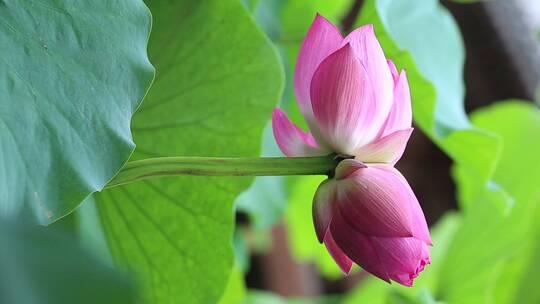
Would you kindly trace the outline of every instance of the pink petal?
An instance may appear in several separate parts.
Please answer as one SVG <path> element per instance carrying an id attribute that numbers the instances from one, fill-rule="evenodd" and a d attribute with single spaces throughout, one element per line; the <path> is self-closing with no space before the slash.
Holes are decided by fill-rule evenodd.
<path id="1" fill-rule="evenodd" d="M 394 90 L 394 101 L 385 123 L 382 135 L 385 136 L 398 130 L 402 130 L 410 128 L 412 124 L 412 113 L 410 91 L 407 79 L 406 72 L 402 71 L 397 80 Z"/>
<path id="2" fill-rule="evenodd" d="M 424 242 L 428 245 L 432 245 L 432 242 L 426 220 L 420 205 L 410 186 L 405 178 L 398 170 L 393 167 L 387 165 L 379 164 L 374 164 L 370 166 L 385 171 L 399 178 L 401 182 L 401 187 L 404 191 L 408 193 L 406 196 L 409 199 L 403 202 L 403 203 L 408 205 L 411 209 L 412 231 L 414 237 Z"/>
<path id="3" fill-rule="evenodd" d="M 392 75 L 392 77 L 394 81 L 394 87 L 399 77 L 399 72 L 398 74 L 397 68 L 393 62 L 394 61 L 390 60 L 391 59 L 387 60 L 388 66 Z"/>
<path id="4" fill-rule="evenodd" d="M 375 96 L 378 106 L 379 115 L 372 122 L 381 128 L 389 112 L 393 102 L 393 97 L 394 83 L 391 72 L 383 51 L 375 35 L 373 25 L 369 24 L 361 27 L 351 32 L 348 36 L 344 38 L 342 45 L 350 43 L 354 51 L 364 66 L 368 74 L 372 84 L 373 89 L 376 93 Z"/>
<path id="5" fill-rule="evenodd" d="M 349 176 L 353 173 L 360 169 L 365 168 L 367 168 L 367 166 L 361 162 L 357 160 L 353 159 L 346 159 L 339 162 L 339 163 L 335 170 L 335 178 L 336 180 L 340 180 L 345 178 Z"/>
<path id="6" fill-rule="evenodd" d="M 424 242 L 422 244 L 422 249 L 421 258 L 423 262 L 422 264 L 421 262 L 422 269 L 423 271 L 423 267 L 428 264 L 431 264 L 430 254 L 428 246 L 429 245 Z"/>
<path id="7" fill-rule="evenodd" d="M 314 119 L 310 96 L 310 87 L 312 78 L 315 71 L 321 62 L 329 55 L 338 49 L 343 39 L 339 29 L 321 15 L 317 14 L 304 40 L 300 49 L 295 70 L 294 79 L 295 93 L 300 109 L 304 116 L 312 132 L 317 133 L 317 125 Z"/>
<path id="8" fill-rule="evenodd" d="M 311 134 L 305 132 L 290 121 L 285 113 L 277 108 L 273 110 L 272 121 L 272 126 L 275 139 L 282 152 L 287 156 L 317 156 L 329 154 L 329 151 L 318 147 L 318 146 Z"/>
<path id="9" fill-rule="evenodd" d="M 324 180 L 319 186 L 315 194 L 312 213 L 313 213 L 313 220 L 317 237 L 320 243 L 322 243 L 325 237 L 328 228 L 332 218 L 332 211 L 335 200 L 335 196 L 336 186 L 334 180 Z"/>
<path id="10" fill-rule="evenodd" d="M 423 241 L 428 245 L 432 245 L 432 242 L 426 220 L 417 198 L 413 196 L 410 203 L 412 214 L 413 232 L 413 236 L 418 239 Z"/>
<path id="11" fill-rule="evenodd" d="M 327 249 L 332 257 L 336 263 L 345 274 L 349 273 L 352 267 L 352 261 L 339 247 L 333 238 L 329 229 L 324 238 L 324 243 Z"/>
<path id="12" fill-rule="evenodd" d="M 422 241 L 416 239 L 412 237 L 407 238 L 375 238 L 373 243 L 381 258 L 387 266 L 389 274 L 401 272 L 410 273 L 414 273 L 421 258 L 422 250 Z"/>
<path id="13" fill-rule="evenodd" d="M 394 132 L 376 140 L 370 144 L 360 147 L 354 154 L 358 160 L 367 163 L 387 163 L 394 165 L 402 156 L 413 129 L 414 128 L 410 128 Z"/>
<path id="14" fill-rule="evenodd" d="M 348 177 L 337 182 L 337 206 L 344 218 L 352 227 L 368 236 L 387 237 L 412 237 L 413 233 L 412 216 L 409 204 L 411 192 L 409 192 L 410 188 L 405 187 L 401 181 L 400 177 L 381 169 L 372 167 L 366 167 L 368 168 L 358 169 Z"/>
<path id="15" fill-rule="evenodd" d="M 383 280 L 390 282 L 390 278 L 385 268 L 384 262 L 380 258 L 374 247 L 370 238 L 365 235 L 354 230 L 343 218 L 341 212 L 336 212 L 330 226 L 330 231 L 336 243 L 347 256 L 367 271 Z"/>
<path id="16" fill-rule="evenodd" d="M 356 147 L 369 142 L 376 136 L 379 131 L 383 121 L 376 125 L 381 115 L 380 108 L 375 99 L 369 78 L 359 59 L 354 55 L 351 46 L 347 44 L 342 48 L 326 58 L 319 66 L 314 75 L 311 85 L 311 98 L 314 114 L 320 128 L 321 133 L 325 141 L 333 148 L 334 152 L 351 156 Z M 387 113 L 383 113 L 385 119 Z"/>
<path id="17" fill-rule="evenodd" d="M 373 238 L 373 245 L 379 256 L 385 263 L 385 266 L 391 279 L 401 284 L 408 286 L 412 286 L 414 280 L 429 262 L 429 252 L 424 251 L 424 248 L 427 248 L 423 242 L 415 238 Z"/>

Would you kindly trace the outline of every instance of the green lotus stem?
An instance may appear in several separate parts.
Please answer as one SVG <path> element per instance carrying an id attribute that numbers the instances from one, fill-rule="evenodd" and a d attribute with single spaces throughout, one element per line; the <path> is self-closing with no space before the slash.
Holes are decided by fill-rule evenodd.
<path id="1" fill-rule="evenodd" d="M 185 175 L 208 176 L 276 176 L 299 175 L 331 175 L 340 160 L 334 155 L 327 156 L 313 157 L 278 157 L 244 158 L 200 157 L 168 157 L 152 158 L 129 162 L 118 173 L 104 188 L 109 188 L 138 181 L 157 177 Z"/>

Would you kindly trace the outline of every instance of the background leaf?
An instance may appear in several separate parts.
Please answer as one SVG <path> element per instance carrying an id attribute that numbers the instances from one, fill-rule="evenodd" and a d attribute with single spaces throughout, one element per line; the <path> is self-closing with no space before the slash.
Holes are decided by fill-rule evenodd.
<path id="1" fill-rule="evenodd" d="M 134 286 L 122 275 L 115 273 L 112 268 L 104 265 L 88 254 L 75 244 L 75 240 L 68 238 L 56 231 L 41 227 L 31 227 L 0 221 L 0 267 L 2 271 L 0 278 L 0 303 L 48 304 L 66 304 L 79 303 L 84 304 L 103 303 L 120 304 L 135 303 L 136 297 Z"/>
<path id="2" fill-rule="evenodd" d="M 154 21 L 149 53 L 157 71 L 155 82 L 143 105 L 134 117 L 132 129 L 137 147 L 132 159 L 176 155 L 192 155 L 233 157 L 258 155 L 263 129 L 281 93 L 282 85 L 282 73 L 276 53 L 267 39 L 257 28 L 242 5 L 236 1 L 161 1 L 149 1 Z M 237 195 L 248 187 L 253 178 L 246 177 L 172 177 L 152 180 L 108 190 L 95 197 L 113 256 L 118 263 L 128 267 L 138 274 L 144 287 L 144 301 L 150 303 L 213 303 L 218 301 L 226 286 L 233 263 L 232 238 L 234 226 L 232 203 Z"/>
<path id="3" fill-rule="evenodd" d="M 473 200 L 459 202 L 471 206 L 464 211 L 463 222 L 455 237 L 443 267 L 439 292 L 441 299 L 452 302 L 457 300 L 461 303 L 478 303 L 497 299 L 496 303 L 536 303 L 540 298 L 538 292 L 531 292 L 527 283 L 540 270 L 535 259 L 539 247 L 538 236 L 540 226 L 536 220 L 539 215 L 540 191 L 537 184 L 540 179 L 540 166 L 537 161 L 540 150 L 540 142 L 534 139 L 540 138 L 540 112 L 536 106 L 530 103 L 515 101 L 508 101 L 495 104 L 473 113 L 473 122 L 480 127 L 496 133 L 503 139 L 504 147 L 501 152 L 500 161 L 494 173 L 494 180 L 506 190 L 506 196 L 512 199 L 515 206 L 504 215 L 499 214 L 496 206 L 500 196 L 483 187 L 478 181 L 458 167 L 455 171 L 455 177 L 461 192 L 469 192 L 459 196 L 464 200 Z"/>
<path id="4" fill-rule="evenodd" d="M 112 178 L 129 157 L 134 148 L 130 128 L 131 116 L 141 101 L 153 77 L 153 69 L 147 58 L 146 49 L 150 26 L 150 12 L 140 0 L 114 1 L 101 0 L 93 1 L 6 1 L 0 2 L 0 215 L 7 217 L 27 217 L 40 223 L 49 223 L 69 213 L 92 192 L 99 190 Z"/>
<path id="5" fill-rule="evenodd" d="M 301 261 L 314 261 L 320 273 L 330 278 L 337 279 L 343 276 L 342 272 L 328 253 L 325 246 L 319 243 L 315 234 L 312 213 L 312 203 L 315 192 L 320 183 L 327 178 L 323 176 L 307 176 L 303 177 L 290 177 L 290 193 L 288 203 L 288 208 L 285 219 L 287 230 L 289 247 L 296 258 Z"/>
<path id="6" fill-rule="evenodd" d="M 241 270 L 236 266 L 232 269 L 226 289 L 224 293 L 219 301 L 219 304 L 225 304 L 242 303 L 242 301 L 246 296 L 246 289 L 243 274 Z"/>

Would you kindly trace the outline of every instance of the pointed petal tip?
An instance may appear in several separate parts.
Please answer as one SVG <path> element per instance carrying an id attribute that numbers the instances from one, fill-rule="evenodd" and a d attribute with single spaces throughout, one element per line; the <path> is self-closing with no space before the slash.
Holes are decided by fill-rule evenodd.
<path id="1" fill-rule="evenodd" d="M 330 24 L 333 26 L 336 26 L 331 22 L 324 16 L 318 12 L 316 12 L 315 17 L 313 23 L 318 22 L 322 22 Z"/>
<path id="2" fill-rule="evenodd" d="M 315 231 L 317 239 L 320 244 L 323 244 L 325 237 L 326 234 L 328 230 L 328 228 L 322 228 L 323 224 L 318 220 L 317 220 L 314 215 L 314 221 Z"/>
<path id="3" fill-rule="evenodd" d="M 368 31 L 372 32 L 373 34 L 375 33 L 374 24 L 367 24 L 365 25 L 364 25 Z"/>
<path id="4" fill-rule="evenodd" d="M 324 16 L 317 12 L 308 32 L 312 30 L 319 30 L 322 25 L 323 28 L 328 27 L 329 27 L 336 31 L 342 39 L 343 38 L 341 32 L 337 26 Z"/>
<path id="5" fill-rule="evenodd" d="M 329 26 L 335 29 L 340 35 L 342 38 L 341 32 L 337 26 L 327 18 L 320 13 L 318 12 L 316 12 L 314 19 L 311 26 L 312 28 L 315 25 L 319 26 L 320 25 L 325 26 Z"/>
<path id="6" fill-rule="evenodd" d="M 332 53 L 336 51 L 340 46 L 343 38 L 339 29 L 322 15 L 317 13 L 304 38 L 299 51 L 294 73 L 294 89 L 297 102 L 304 117 L 314 132 L 317 133 L 313 128 L 315 127 L 310 98 L 310 85 L 315 71 L 322 61 Z"/>
<path id="7" fill-rule="evenodd" d="M 352 267 L 352 262 L 353 261 L 349 260 L 351 262 L 343 265 L 338 265 L 343 274 L 347 276 L 348 275 L 350 274 Z"/>
<path id="8" fill-rule="evenodd" d="M 388 66 L 392 75 L 392 77 L 394 82 L 394 86 L 398 83 L 399 77 L 399 73 L 396 66 L 392 60 L 391 59 L 387 59 Z"/>
<path id="9" fill-rule="evenodd" d="M 428 246 L 433 247 L 433 242 L 429 233 L 429 228 L 426 228 L 427 232 L 427 233 L 424 231 L 418 232 L 417 231 L 413 237 L 421 241 L 427 245 Z"/>
<path id="10" fill-rule="evenodd" d="M 392 282 L 390 278 L 388 278 L 378 275 L 374 273 L 372 273 L 364 269 L 364 271 L 365 271 L 376 277 L 389 284 L 390 285 L 392 285 Z"/>
<path id="11" fill-rule="evenodd" d="M 274 108 L 272 111 L 272 120 L 273 120 L 280 116 L 284 116 L 285 115 L 283 111 L 279 108 Z"/>
<path id="12" fill-rule="evenodd" d="M 324 243 L 329 253 L 336 263 L 340 269 L 345 275 L 349 274 L 352 268 L 353 260 L 346 255 L 335 241 L 329 228 L 325 235 L 324 239 Z"/>
<path id="13" fill-rule="evenodd" d="M 354 30 L 354 31 L 358 31 L 373 32 L 374 34 L 374 24 L 370 23 L 368 23 L 361 26 Z"/>
<path id="14" fill-rule="evenodd" d="M 372 24 L 364 24 L 351 32 L 344 38 L 344 42 L 348 42 L 352 40 L 347 38 L 353 37 L 358 35 L 361 36 L 367 35 L 368 36 L 372 36 L 372 38 L 377 39 L 377 38 L 375 34 L 374 25 Z"/>
<path id="15" fill-rule="evenodd" d="M 404 279 L 400 279 L 400 281 L 396 282 L 404 286 L 409 287 L 413 287 L 414 280 L 410 279 L 402 278 Z"/>
<path id="16" fill-rule="evenodd" d="M 285 155 L 290 157 L 299 156 L 314 156 L 327 154 L 326 150 L 319 147 L 317 143 L 311 134 L 304 131 L 293 123 L 281 109 L 275 108 L 272 114 L 272 129 L 275 140 L 280 149 Z"/>

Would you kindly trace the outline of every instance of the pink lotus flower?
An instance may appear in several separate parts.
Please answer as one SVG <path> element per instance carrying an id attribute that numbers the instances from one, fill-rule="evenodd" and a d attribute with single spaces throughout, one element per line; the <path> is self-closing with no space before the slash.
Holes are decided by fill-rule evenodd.
<path id="1" fill-rule="evenodd" d="M 314 223 L 319 241 L 324 242 L 332 257 L 345 273 L 349 273 L 353 261 L 369 272 L 386 281 L 392 280 L 408 286 L 412 285 L 414 279 L 430 261 L 428 246 L 431 240 L 425 219 L 416 197 L 405 179 L 393 166 L 401 157 L 412 132 L 412 114 L 409 88 L 405 71 L 399 73 L 392 61 L 387 61 L 371 25 L 362 26 L 343 38 L 339 30 L 322 16 L 317 15 L 303 42 L 296 67 L 294 81 L 297 100 L 311 132 L 305 132 L 289 120 L 284 112 L 279 109 L 274 110 L 272 120 L 274 135 L 281 150 L 286 156 L 310 156 L 334 154 L 348 158 L 340 162 L 333 177 L 323 182 L 316 192 L 313 208 Z"/>

